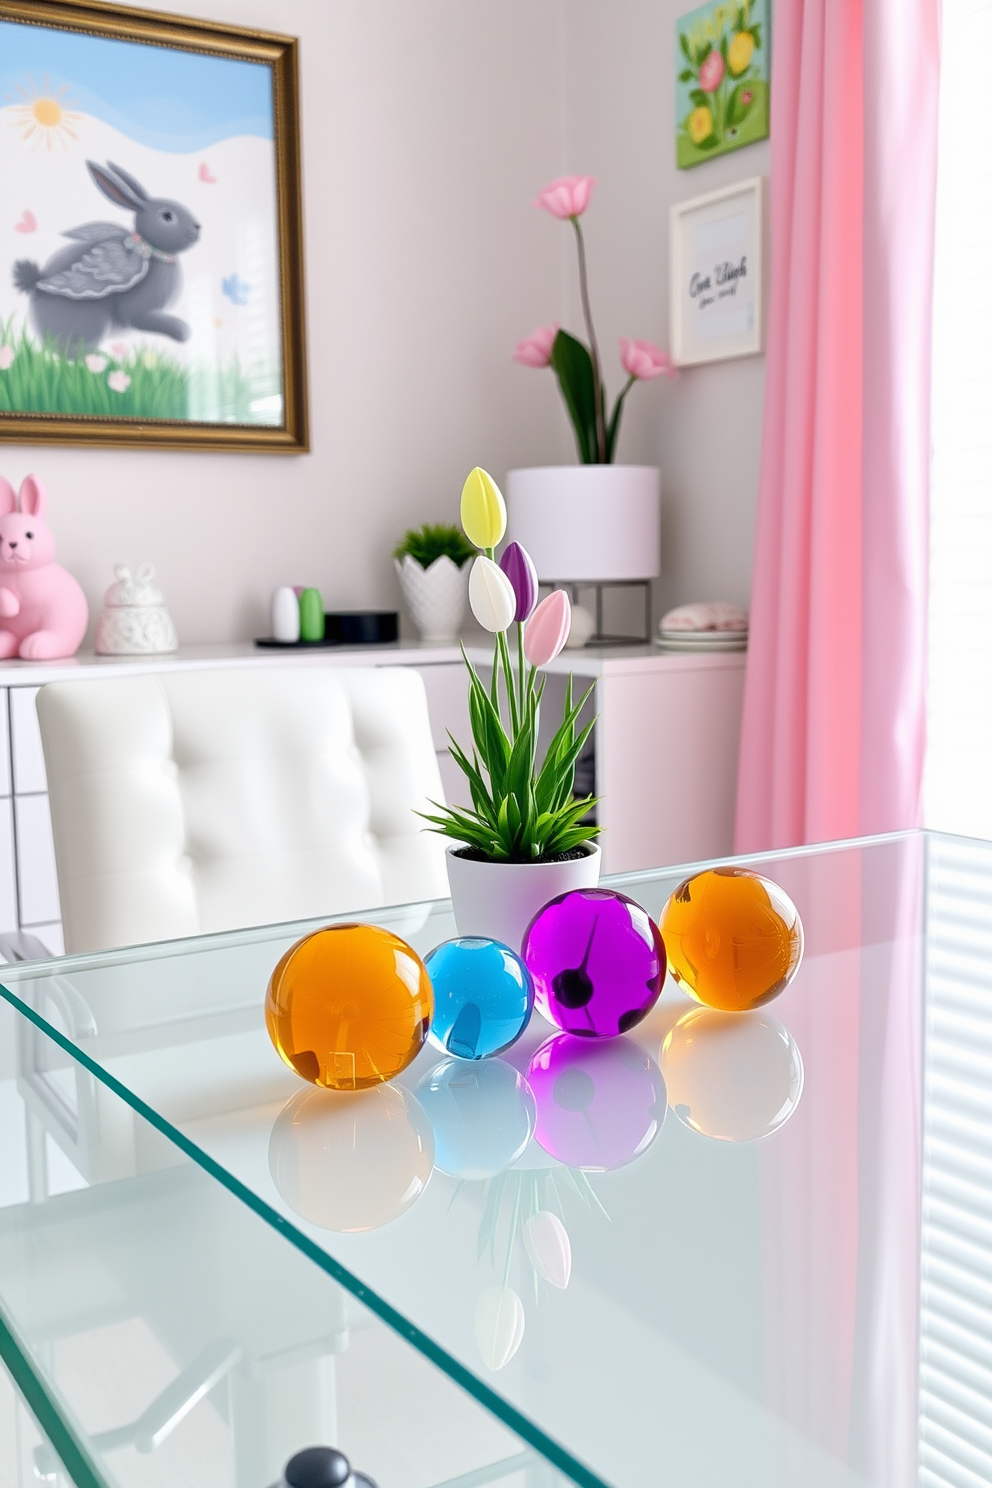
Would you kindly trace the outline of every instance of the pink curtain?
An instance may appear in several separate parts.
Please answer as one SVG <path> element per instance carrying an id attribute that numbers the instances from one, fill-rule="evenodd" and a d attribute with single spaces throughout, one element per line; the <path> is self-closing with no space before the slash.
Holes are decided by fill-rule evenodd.
<path id="1" fill-rule="evenodd" d="M 747 852 L 915 825 L 919 821 L 923 755 L 929 411 L 929 355 L 940 0 L 776 0 L 772 100 L 771 285 L 764 428 L 737 812 L 737 850 Z"/>

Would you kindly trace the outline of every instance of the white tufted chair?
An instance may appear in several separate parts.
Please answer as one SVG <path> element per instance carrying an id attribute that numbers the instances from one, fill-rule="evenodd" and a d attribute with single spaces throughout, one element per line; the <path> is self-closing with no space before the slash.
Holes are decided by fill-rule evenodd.
<path id="1" fill-rule="evenodd" d="M 214 669 L 47 685 L 36 700 L 47 768 L 66 950 L 80 952 L 447 895 L 443 839 L 424 830 L 414 811 L 443 798 L 422 677 L 408 668 Z"/>

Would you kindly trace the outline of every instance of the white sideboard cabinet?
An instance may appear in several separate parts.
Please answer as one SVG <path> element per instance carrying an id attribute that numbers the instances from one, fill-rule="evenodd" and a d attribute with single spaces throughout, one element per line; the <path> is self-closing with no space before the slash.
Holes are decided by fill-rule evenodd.
<path id="1" fill-rule="evenodd" d="M 596 716 L 593 774 L 606 873 L 726 855 L 731 852 L 744 669 L 741 654 L 663 655 L 653 646 L 567 651 L 553 665 L 548 684 L 548 718 L 569 670 L 576 672 L 576 686 L 592 686 Z M 171 657 L 107 658 L 84 655 L 59 663 L 0 663 L 0 932 L 29 931 L 53 956 L 62 952 L 59 900 L 44 763 L 35 705 L 38 689 L 50 681 L 85 680 L 153 671 L 224 666 L 401 665 L 414 667 L 424 676 L 443 785 L 449 801 L 464 800 L 463 778 L 448 753 L 448 731 L 469 744 L 466 674 L 457 647 L 401 642 L 391 646 L 299 652 L 261 650 L 247 645 L 184 648 Z M 491 649 L 471 643 L 468 654 L 482 668 L 491 660 Z"/>

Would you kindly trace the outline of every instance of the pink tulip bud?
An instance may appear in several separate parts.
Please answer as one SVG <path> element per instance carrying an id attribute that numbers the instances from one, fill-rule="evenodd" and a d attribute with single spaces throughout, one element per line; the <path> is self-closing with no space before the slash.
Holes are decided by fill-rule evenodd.
<path id="1" fill-rule="evenodd" d="M 725 66 L 723 58 L 720 52 L 714 48 L 705 58 L 699 69 L 698 77 L 700 89 L 708 93 L 713 93 L 719 88 L 725 73 Z"/>
<path id="2" fill-rule="evenodd" d="M 550 364 L 553 345 L 559 328 L 557 323 L 540 327 L 527 337 L 518 342 L 512 358 L 517 363 L 534 368 L 544 368 Z"/>
<path id="3" fill-rule="evenodd" d="M 620 354 L 622 367 L 629 375 L 639 380 L 650 380 L 662 376 L 673 379 L 678 375 L 677 370 L 668 354 L 648 341 L 620 338 Z"/>
<path id="4" fill-rule="evenodd" d="M 595 182 L 595 177 L 575 175 L 556 179 L 540 191 L 533 204 L 537 207 L 542 208 L 561 220 L 577 218 L 584 213 L 588 205 Z"/>
<path id="5" fill-rule="evenodd" d="M 568 596 L 563 590 L 555 590 L 538 605 L 527 624 L 524 634 L 524 650 L 528 662 L 534 667 L 545 667 L 556 658 L 564 647 L 568 637 L 571 619 L 571 608 Z"/>

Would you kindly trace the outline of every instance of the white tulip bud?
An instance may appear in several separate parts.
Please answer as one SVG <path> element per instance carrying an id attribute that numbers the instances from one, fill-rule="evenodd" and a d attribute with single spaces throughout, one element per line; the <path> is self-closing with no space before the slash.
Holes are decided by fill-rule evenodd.
<path id="1" fill-rule="evenodd" d="M 486 630 L 494 633 L 506 631 L 513 621 L 516 609 L 516 596 L 511 582 L 495 562 L 484 556 L 475 558 L 469 579 L 469 600 L 472 611 L 479 624 Z"/>

